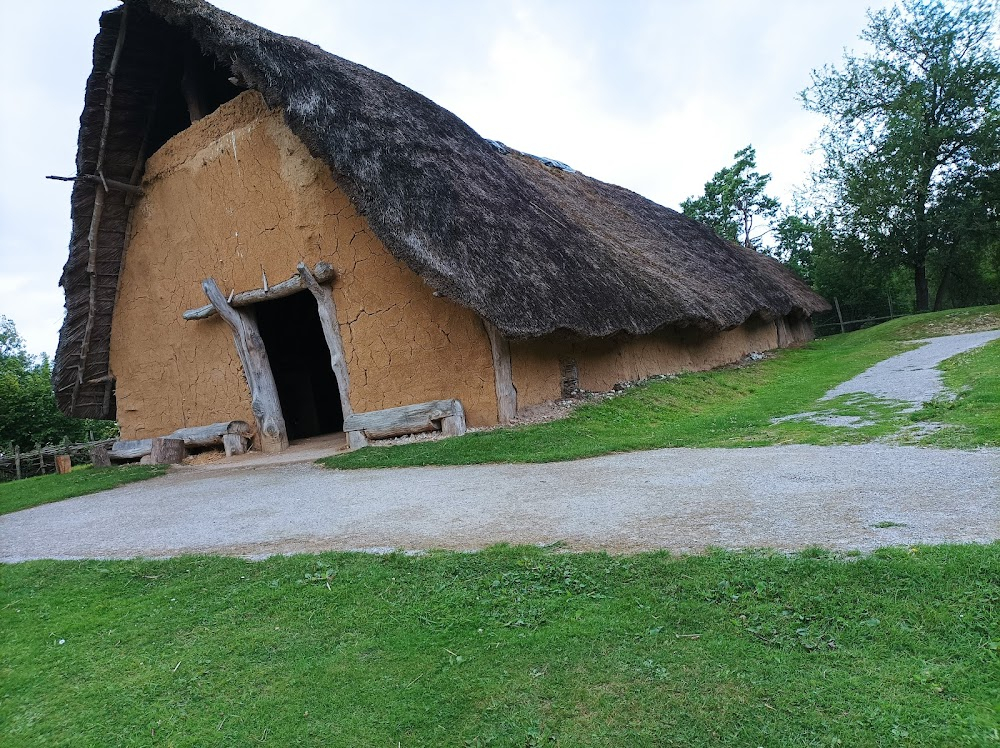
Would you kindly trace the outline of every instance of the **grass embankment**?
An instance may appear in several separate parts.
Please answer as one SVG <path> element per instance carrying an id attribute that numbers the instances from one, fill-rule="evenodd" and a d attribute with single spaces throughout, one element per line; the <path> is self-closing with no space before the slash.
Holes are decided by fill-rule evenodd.
<path id="1" fill-rule="evenodd" d="M 818 401 L 830 388 L 859 374 L 877 362 L 911 348 L 906 342 L 924 337 L 1000 327 L 1000 307 L 982 307 L 897 319 L 867 330 L 821 339 L 803 348 L 780 351 L 773 358 L 739 368 L 687 374 L 643 384 L 612 400 L 581 406 L 565 419 L 546 424 L 474 433 L 458 438 L 383 448 L 369 448 L 325 459 L 322 463 L 334 469 L 422 465 L 452 465 L 499 462 L 543 462 L 574 459 L 609 453 L 666 447 L 734 447 L 794 443 L 817 444 L 859 443 L 890 436 L 912 421 L 937 418 L 938 410 L 928 410 L 915 415 L 903 414 L 898 403 L 846 396 L 822 403 Z M 948 410 L 955 425 L 982 421 L 984 427 L 954 429 L 934 436 L 935 443 L 968 447 L 1000 444 L 1000 434 L 989 428 L 990 416 L 962 402 L 992 402 L 994 420 L 999 415 L 1000 382 L 995 378 L 975 378 L 961 362 L 951 364 L 949 384 L 966 381 L 970 386 Z M 827 426 L 801 420 L 772 423 L 773 418 L 819 410 L 828 415 L 853 416 L 867 423 L 861 427 Z M 962 359 L 978 366 L 978 353 Z M 996 356 L 996 343 L 989 350 Z"/>
<path id="2" fill-rule="evenodd" d="M 980 348 L 970 351 L 943 362 L 941 366 L 945 386 L 958 396 L 953 400 L 940 399 L 926 406 L 918 415 L 919 420 L 942 424 L 946 427 L 926 437 L 922 442 L 936 446 L 966 448 L 980 446 L 1000 446 L 1000 340 Z"/>
<path id="3" fill-rule="evenodd" d="M 155 477 L 164 474 L 166 466 L 136 466 L 96 469 L 86 466 L 77 467 L 67 474 L 52 474 L 10 482 L 0 483 L 0 515 L 52 502 L 114 488 L 124 484 Z"/>
<path id="4" fill-rule="evenodd" d="M 839 559 L 817 552 L 795 556 L 719 553 L 679 559 L 661 553 L 624 557 L 499 547 L 475 554 L 444 553 L 418 557 L 339 554 L 271 559 L 264 562 L 198 558 L 140 562 L 32 562 L 0 569 L 0 744 L 15 746 L 276 745 L 370 746 L 711 745 L 774 746 L 995 745 L 1000 717 L 1000 579 L 1000 545 L 882 550 L 867 558 Z"/>

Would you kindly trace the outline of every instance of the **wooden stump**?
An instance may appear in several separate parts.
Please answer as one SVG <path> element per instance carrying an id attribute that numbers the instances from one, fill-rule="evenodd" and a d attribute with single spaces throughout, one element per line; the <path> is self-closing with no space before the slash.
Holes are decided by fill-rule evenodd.
<path id="1" fill-rule="evenodd" d="M 152 441 L 152 447 L 150 455 L 152 464 L 180 464 L 187 455 L 183 439 L 171 438 L 154 438 Z"/>
<path id="2" fill-rule="evenodd" d="M 55 463 L 57 474 L 66 474 L 70 472 L 72 466 L 71 461 L 71 457 L 68 455 L 55 455 Z"/>
<path id="3" fill-rule="evenodd" d="M 227 458 L 236 455 L 241 455 L 246 453 L 248 444 L 248 438 L 239 434 L 231 434 L 227 433 L 222 436 L 223 445 Z"/>
<path id="4" fill-rule="evenodd" d="M 96 468 L 111 467 L 111 459 L 110 454 L 106 447 L 102 446 L 98 446 L 91 449 L 90 454 L 92 465 Z"/>

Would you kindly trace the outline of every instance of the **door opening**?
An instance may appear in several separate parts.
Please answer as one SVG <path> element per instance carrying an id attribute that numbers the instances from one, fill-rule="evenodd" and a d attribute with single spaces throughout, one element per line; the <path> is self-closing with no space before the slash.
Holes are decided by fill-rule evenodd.
<path id="1" fill-rule="evenodd" d="M 276 385 L 289 440 L 300 439 L 343 430 L 343 415 L 337 379 L 332 369 L 330 352 L 325 339 L 315 299 L 310 292 L 301 292 L 285 297 L 254 304 L 260 334 L 263 340 Z"/>

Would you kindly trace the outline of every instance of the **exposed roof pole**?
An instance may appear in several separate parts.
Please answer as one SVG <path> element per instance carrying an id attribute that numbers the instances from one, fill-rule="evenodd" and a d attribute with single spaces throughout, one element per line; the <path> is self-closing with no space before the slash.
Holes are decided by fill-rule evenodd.
<path id="1" fill-rule="evenodd" d="M 100 183 L 95 185 L 95 195 L 93 211 L 88 238 L 89 252 L 87 270 L 89 278 L 89 302 L 87 322 L 81 347 L 76 379 L 71 396 L 70 415 L 75 413 L 80 387 L 83 382 L 95 318 L 97 284 L 96 265 L 99 231 L 108 189 L 103 172 L 114 91 L 114 80 L 124 44 L 129 6 L 126 1 L 123 6 L 114 52 L 107 76 L 104 116 L 95 171 Z"/>

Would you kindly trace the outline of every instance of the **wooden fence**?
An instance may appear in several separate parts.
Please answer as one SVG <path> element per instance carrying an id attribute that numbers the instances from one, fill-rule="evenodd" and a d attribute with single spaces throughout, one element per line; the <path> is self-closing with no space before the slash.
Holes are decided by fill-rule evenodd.
<path id="1" fill-rule="evenodd" d="M 900 310 L 894 307 L 891 297 L 886 296 L 887 305 L 881 308 L 879 303 L 868 303 L 856 305 L 842 305 L 837 297 L 833 299 L 834 307 L 830 312 L 813 316 L 813 325 L 816 335 L 820 337 L 857 330 L 902 316 L 908 316 L 911 312 Z"/>
<path id="2" fill-rule="evenodd" d="M 19 448 L 7 449 L 0 456 L 0 482 L 21 479 L 56 472 L 55 459 L 57 455 L 69 455 L 73 464 L 84 464 L 90 462 L 92 448 L 103 447 L 110 450 L 116 439 L 113 438 L 77 444 L 66 443 L 46 446 L 37 445 L 35 451 L 21 452 Z"/>

